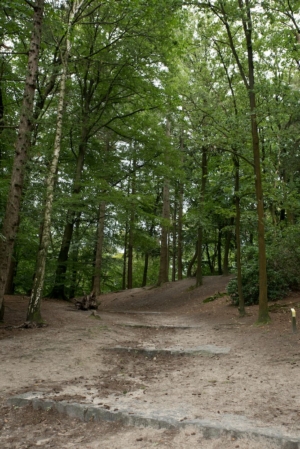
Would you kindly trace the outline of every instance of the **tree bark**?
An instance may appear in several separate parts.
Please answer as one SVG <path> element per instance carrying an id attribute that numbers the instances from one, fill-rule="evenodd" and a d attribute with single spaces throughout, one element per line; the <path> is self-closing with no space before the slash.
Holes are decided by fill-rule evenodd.
<path id="1" fill-rule="evenodd" d="M 75 225 L 75 235 L 76 243 L 75 247 L 72 252 L 72 270 L 71 283 L 69 293 L 69 298 L 74 298 L 76 295 L 76 289 L 78 282 L 78 267 L 79 245 L 79 233 L 81 212 L 78 212 L 77 215 Z"/>
<path id="2" fill-rule="evenodd" d="M 148 265 L 149 267 L 149 253 L 147 252 L 146 251 L 144 261 L 143 278 L 142 283 L 142 287 L 144 287 L 147 285 Z"/>
<path id="3" fill-rule="evenodd" d="M 148 268 L 149 264 L 149 259 L 150 255 L 148 251 L 147 250 L 145 254 L 144 265 L 143 274 L 142 287 L 145 287 L 147 283 Z M 151 238 L 152 237 L 155 229 L 155 225 L 153 222 L 149 230 L 149 234 Z M 156 215 L 157 204 L 159 200 L 159 196 L 158 194 L 156 201 L 154 212 Z"/>
<path id="4" fill-rule="evenodd" d="M 172 247 L 172 281 L 175 282 L 176 280 L 177 251 L 176 252 L 177 246 L 177 202 L 176 193 L 175 196 L 174 206 L 173 217 L 173 225 L 172 232 L 173 236 Z"/>
<path id="5" fill-rule="evenodd" d="M 131 211 L 130 214 L 129 226 L 128 239 L 128 257 L 127 278 L 127 288 L 132 290 L 133 286 L 133 236 L 134 216 L 134 211 Z"/>
<path id="6" fill-rule="evenodd" d="M 66 270 L 67 272 L 67 265 L 68 259 L 76 218 L 76 209 L 72 209 L 67 211 L 67 221 L 64 230 L 62 242 L 58 258 L 55 279 L 55 284 L 51 293 L 51 297 L 59 299 L 67 299 L 64 289 Z M 84 127 L 82 131 L 81 143 L 79 146 L 76 168 L 72 193 L 73 198 L 80 193 L 81 187 L 80 182 L 84 165 L 84 161 L 87 145 L 87 141 L 88 137 L 86 128 Z"/>
<path id="7" fill-rule="evenodd" d="M 218 274 L 221 275 L 223 274 L 222 267 L 222 230 L 220 226 L 218 229 L 217 250 L 217 254 L 218 268 Z"/>
<path id="8" fill-rule="evenodd" d="M 74 17 L 83 0 L 75 0 L 69 15 L 68 22 L 68 27 L 66 37 L 66 48 L 62 58 L 63 69 L 61 77 L 57 111 L 56 131 L 55 136 L 52 159 L 46 182 L 46 196 L 42 235 L 40 245 L 37 257 L 36 269 L 31 296 L 28 307 L 27 314 L 27 321 L 39 323 L 43 322 L 40 310 L 44 284 L 47 254 L 50 241 L 51 223 L 51 218 L 54 194 L 55 183 L 61 146 L 63 117 L 64 113 L 64 107 L 66 91 L 66 84 L 68 76 L 68 62 L 71 45 L 69 38 L 70 29 Z"/>
<path id="9" fill-rule="evenodd" d="M 196 247 L 195 252 L 191 260 L 188 265 L 187 272 L 187 277 L 191 277 L 193 276 L 192 271 L 193 266 L 197 260 L 198 250 L 198 242 L 196 242 Z"/>
<path id="10" fill-rule="evenodd" d="M 127 281 L 127 288 L 132 290 L 133 286 L 133 251 L 134 237 L 135 215 L 135 205 L 134 200 L 131 201 L 130 210 L 129 225 L 128 238 L 128 258 Z M 132 172 L 131 189 L 131 195 L 135 196 L 136 190 L 136 152 L 134 148 L 134 153 L 132 166 L 133 174 Z"/>
<path id="11" fill-rule="evenodd" d="M 58 167 L 58 163 L 60 152 L 62 136 L 62 127 L 64 111 L 64 105 L 66 89 L 66 84 L 68 73 L 68 61 L 70 46 L 68 38 L 67 37 L 66 50 L 62 59 L 63 61 L 63 70 L 61 78 L 57 114 L 56 131 L 52 159 L 46 183 L 46 197 L 44 214 L 43 227 L 37 259 L 35 275 L 31 296 L 27 312 L 27 321 L 39 323 L 43 321 L 42 319 L 40 310 L 44 284 L 47 255 L 50 239 L 51 218 L 54 193 L 55 181 Z M 73 14 L 69 16 L 71 21 Z"/>
<path id="12" fill-rule="evenodd" d="M 249 87 L 248 91 L 251 114 L 251 127 L 254 164 L 255 181 L 257 205 L 258 227 L 259 266 L 259 310 L 258 323 L 264 323 L 270 321 L 270 317 L 268 311 L 267 272 L 266 265 L 266 250 L 265 241 L 264 218 L 264 214 L 263 191 L 261 175 L 262 174 L 260 156 L 259 136 L 258 129 L 256 111 L 256 98 L 255 89 L 254 66 L 254 59 L 252 41 L 252 29 L 251 6 L 249 0 L 245 0 L 245 5 L 242 0 L 238 0 L 242 13 L 244 13 L 244 8 L 246 8 L 246 14 L 247 20 L 243 17 L 243 24 L 247 47 L 249 79 Z"/>
<path id="13" fill-rule="evenodd" d="M 213 276 L 215 273 L 215 254 L 212 255 L 212 257 L 210 256 L 209 247 L 209 243 L 206 243 L 205 245 L 207 260 L 209 266 L 210 272 Z"/>
<path id="14" fill-rule="evenodd" d="M 14 280 L 15 274 L 16 276 L 17 264 L 16 254 L 15 251 L 13 256 L 12 256 L 6 283 L 5 290 L 5 295 L 13 295 L 15 287 Z"/>
<path id="15" fill-rule="evenodd" d="M 184 184 L 179 180 L 178 187 L 178 234 L 177 253 L 178 275 L 178 280 L 182 280 L 183 276 L 183 219 L 183 204 Z M 181 134 L 180 139 L 181 161 L 181 163 L 183 166 L 184 142 L 183 134 Z"/>
<path id="16" fill-rule="evenodd" d="M 170 203 L 169 184 L 169 180 L 166 176 L 164 180 L 163 191 L 163 202 L 162 215 L 161 238 L 160 265 L 158 280 L 158 285 L 168 282 L 169 278 L 169 247 L 168 242 L 170 214 Z M 166 133 L 169 138 L 171 134 L 170 131 L 170 123 L 171 122 L 167 121 L 167 129 Z M 168 155 L 168 151 L 166 151 L 165 162 L 167 165 L 169 156 Z"/>
<path id="17" fill-rule="evenodd" d="M 230 246 L 232 238 L 233 237 L 231 229 L 230 229 L 226 231 L 225 238 L 224 254 L 223 263 L 223 273 L 224 275 L 228 275 L 229 273 L 229 262 Z M 230 226 L 232 227 L 234 224 L 234 220 L 233 216 L 230 220 Z"/>
<path id="18" fill-rule="evenodd" d="M 4 316 L 4 294 L 6 282 L 15 241 L 18 230 L 22 191 L 24 182 L 24 173 L 28 150 L 30 146 L 30 138 L 33 124 L 32 121 L 34 98 L 38 68 L 38 60 L 41 41 L 44 6 L 44 0 L 36 0 L 33 4 L 33 29 L 31 37 L 26 78 L 17 139 L 15 146 L 15 154 L 12 172 L 10 187 L 2 231 L 4 238 L 0 238 L 0 321 Z"/>
<path id="19" fill-rule="evenodd" d="M 197 262 L 196 283 L 196 287 L 201 286 L 203 282 L 202 265 L 202 258 L 203 232 L 203 228 L 201 224 L 198 229 L 198 237 L 197 258 Z M 200 208 L 204 206 L 205 193 L 207 177 L 208 172 L 207 167 L 208 160 L 207 159 L 207 148 L 203 146 L 202 155 L 202 162 L 201 166 L 202 170 L 202 175 L 200 193 Z"/>
<path id="20" fill-rule="evenodd" d="M 182 262 L 183 256 L 183 192 L 184 188 L 182 183 L 180 183 L 179 186 L 179 194 L 178 215 L 178 244 L 177 249 L 178 271 L 178 280 L 182 280 L 183 278 L 183 260 Z"/>
<path id="21" fill-rule="evenodd" d="M 4 125 L 4 104 L 3 100 L 2 83 L 2 79 L 0 79 L 0 135 L 2 134 Z M 3 173 L 2 168 L 3 154 L 3 150 L 2 143 L 0 140 L 0 172 L 1 176 Z M 2 68 L 1 66 L 1 70 L 0 74 L 2 72 Z M 1 202 L 0 205 L 1 207 Z"/>
<path id="22" fill-rule="evenodd" d="M 259 308 L 258 323 L 264 323 L 270 320 L 267 303 L 268 299 L 267 286 L 266 255 L 264 223 L 264 210 L 263 199 L 262 174 L 260 156 L 260 150 L 258 129 L 256 111 L 256 103 L 254 67 L 254 58 L 252 40 L 252 35 L 253 25 L 251 15 L 251 6 L 249 0 L 237 0 L 240 9 L 247 50 L 248 72 L 247 76 L 236 50 L 225 8 L 225 2 L 220 2 L 222 14 L 222 22 L 224 23 L 228 37 L 230 47 L 237 64 L 240 74 L 248 93 L 251 116 L 251 125 L 252 147 L 254 162 L 255 184 L 255 188 L 257 204 L 258 232 L 259 261 Z"/>
<path id="23" fill-rule="evenodd" d="M 245 309 L 244 298 L 242 288 L 242 282 L 241 259 L 241 249 L 240 226 L 240 200 L 239 187 L 240 189 L 239 161 L 238 156 L 234 156 L 233 160 L 235 168 L 235 207 L 236 211 L 235 224 L 236 250 L 237 275 L 238 288 L 239 302 L 239 312 L 241 316 L 245 316 Z"/>
<path id="24" fill-rule="evenodd" d="M 124 246 L 123 263 L 123 267 L 122 286 L 122 290 L 125 290 L 126 288 L 126 282 L 127 264 L 128 238 L 128 223 L 126 219 L 125 233 L 124 240 Z"/>
<path id="25" fill-rule="evenodd" d="M 160 267 L 159 272 L 158 285 L 168 282 L 169 278 L 169 258 L 168 237 L 169 229 L 170 209 L 169 186 L 169 182 L 167 179 L 164 181 L 163 194 L 163 202 L 162 221 L 163 219 L 161 230 L 161 240 L 160 263 Z"/>
<path id="26" fill-rule="evenodd" d="M 96 253 L 94 269 L 94 273 L 92 287 L 92 292 L 98 297 L 101 293 L 101 273 L 102 263 L 103 243 L 104 239 L 105 219 L 106 201 L 101 201 L 99 208 L 99 216 L 97 234 L 97 240 Z"/>

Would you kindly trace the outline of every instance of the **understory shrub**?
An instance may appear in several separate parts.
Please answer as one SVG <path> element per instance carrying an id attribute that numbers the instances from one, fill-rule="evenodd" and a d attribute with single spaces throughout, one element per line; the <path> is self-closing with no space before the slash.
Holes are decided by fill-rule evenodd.
<path id="1" fill-rule="evenodd" d="M 300 235 L 300 230 L 293 228 L 288 228 L 284 232 L 278 233 L 267 246 L 267 267 L 268 289 L 268 300 L 274 301 L 284 298 L 290 290 L 295 290 L 300 288 L 300 251 L 299 247 Z M 258 246 L 252 246 L 245 249 L 242 256 L 242 287 L 245 303 L 247 305 L 257 304 L 259 299 L 259 282 L 258 259 Z M 238 303 L 238 290 L 237 279 L 235 278 L 228 283 L 227 292 L 236 306 Z"/>

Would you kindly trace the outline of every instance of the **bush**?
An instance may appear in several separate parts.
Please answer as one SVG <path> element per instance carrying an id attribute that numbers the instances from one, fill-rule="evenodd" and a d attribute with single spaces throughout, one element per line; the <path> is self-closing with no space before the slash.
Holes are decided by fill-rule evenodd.
<path id="1" fill-rule="evenodd" d="M 268 289 L 268 300 L 278 300 L 284 298 L 290 290 L 298 289 L 300 285 L 300 272 L 298 267 L 300 266 L 300 251 L 298 247 L 298 243 L 300 239 L 300 234 L 299 229 L 289 228 L 283 233 L 282 233 L 270 242 L 267 247 L 267 267 Z M 244 251 L 242 259 L 242 287 L 245 303 L 247 305 L 257 304 L 259 299 L 259 283 L 258 260 L 258 248 L 255 246 L 251 246 Z M 227 288 L 227 292 L 230 296 L 234 304 L 238 305 L 238 291 L 237 278 L 230 280 Z"/>

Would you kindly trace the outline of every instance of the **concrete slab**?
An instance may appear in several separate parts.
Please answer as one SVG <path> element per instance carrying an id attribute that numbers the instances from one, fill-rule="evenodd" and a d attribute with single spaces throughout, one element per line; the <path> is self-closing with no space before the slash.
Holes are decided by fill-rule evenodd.
<path id="1" fill-rule="evenodd" d="M 145 324 L 125 323 L 120 323 L 121 326 L 135 328 L 143 328 L 156 329 L 160 329 L 165 330 L 163 329 L 185 330 L 196 329 L 200 329 L 203 327 L 199 326 L 177 325 L 155 325 Z"/>
<path id="2" fill-rule="evenodd" d="M 146 315 L 171 315 L 174 313 L 170 312 L 164 312 L 146 311 L 135 311 L 131 310 L 127 311 L 122 311 L 112 310 L 110 311 L 105 311 L 106 313 L 115 314 L 121 314 Z M 101 311 L 98 312 L 101 313 Z"/>
<path id="3" fill-rule="evenodd" d="M 186 348 L 184 349 L 176 347 L 164 348 L 142 347 L 127 347 L 117 346 L 109 348 L 102 348 L 110 351 L 123 352 L 130 352 L 142 354 L 147 355 L 150 357 L 160 354 L 169 354 L 174 356 L 209 355 L 215 355 L 228 354 L 230 351 L 230 347 L 220 347 L 212 345 L 204 345 L 191 348 Z"/>
<path id="4" fill-rule="evenodd" d="M 169 429 L 178 429 L 188 427 L 192 427 L 202 432 L 203 437 L 208 439 L 219 438 L 225 435 L 235 438 L 241 438 L 261 442 L 262 447 L 264 447 L 264 443 L 268 442 L 281 449 L 300 449 L 300 433 L 291 434 L 269 427 L 260 427 L 255 422 L 249 421 L 245 416 L 230 415 L 226 415 L 217 420 L 193 419 L 180 419 L 180 414 L 174 410 L 173 414 L 164 414 L 164 412 L 159 410 L 149 410 L 142 412 L 135 413 L 128 410 L 111 410 L 104 407 L 65 401 L 55 401 L 44 397 L 44 393 L 35 392 L 33 393 L 27 393 L 12 397 L 8 401 L 9 405 L 20 407 L 28 405 L 32 405 L 34 409 L 41 409 L 46 410 L 53 409 L 72 418 L 77 418 L 83 421 L 118 421 L 125 425 L 139 426 Z"/>

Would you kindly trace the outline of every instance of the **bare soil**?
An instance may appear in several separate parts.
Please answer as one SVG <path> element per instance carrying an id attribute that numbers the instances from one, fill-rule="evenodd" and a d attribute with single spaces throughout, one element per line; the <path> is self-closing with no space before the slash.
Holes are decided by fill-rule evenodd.
<path id="1" fill-rule="evenodd" d="M 224 292 L 229 278 L 221 276 L 204 278 L 204 285 L 195 290 L 193 278 L 166 284 L 159 288 L 136 289 L 99 296 L 101 303 L 96 313 L 79 311 L 70 303 L 52 300 L 43 300 L 42 313 L 48 327 L 36 329 L 17 328 L 24 320 L 29 299 L 18 296 L 7 296 L 5 322 L 0 324 L 0 349 L 1 359 L 0 382 L 0 448 L 5 449 L 45 448 L 92 449 L 137 449 L 157 447 L 214 449 L 218 448 L 263 449 L 272 448 L 271 444 L 264 445 L 246 438 L 237 440 L 229 437 L 206 440 L 198 429 L 169 430 L 138 427 L 125 427 L 121 423 L 95 422 L 81 422 L 53 411 L 35 411 L 30 406 L 23 408 L 7 406 L 7 399 L 15 394 L 37 391 L 55 399 L 98 404 L 113 410 L 128 409 L 134 413 L 145 410 L 177 417 L 180 422 L 186 419 L 202 419 L 221 420 L 227 417 L 238 420 L 246 419 L 258 427 L 271 427 L 289 434 L 300 432 L 300 379 L 299 375 L 300 357 L 299 334 L 292 332 L 290 307 L 300 307 L 300 294 L 294 293 L 279 303 L 270 303 L 271 324 L 259 327 L 255 323 L 258 313 L 257 306 L 248 308 L 246 317 L 240 318 L 237 310 L 226 295 L 204 304 L 205 299 Z M 168 348 L 191 349 L 203 345 L 231 348 L 228 354 L 185 356 L 176 357 L 170 354 L 159 354 L 154 357 L 135 351 L 130 352 L 110 351 L 117 346 L 150 349 Z"/>

